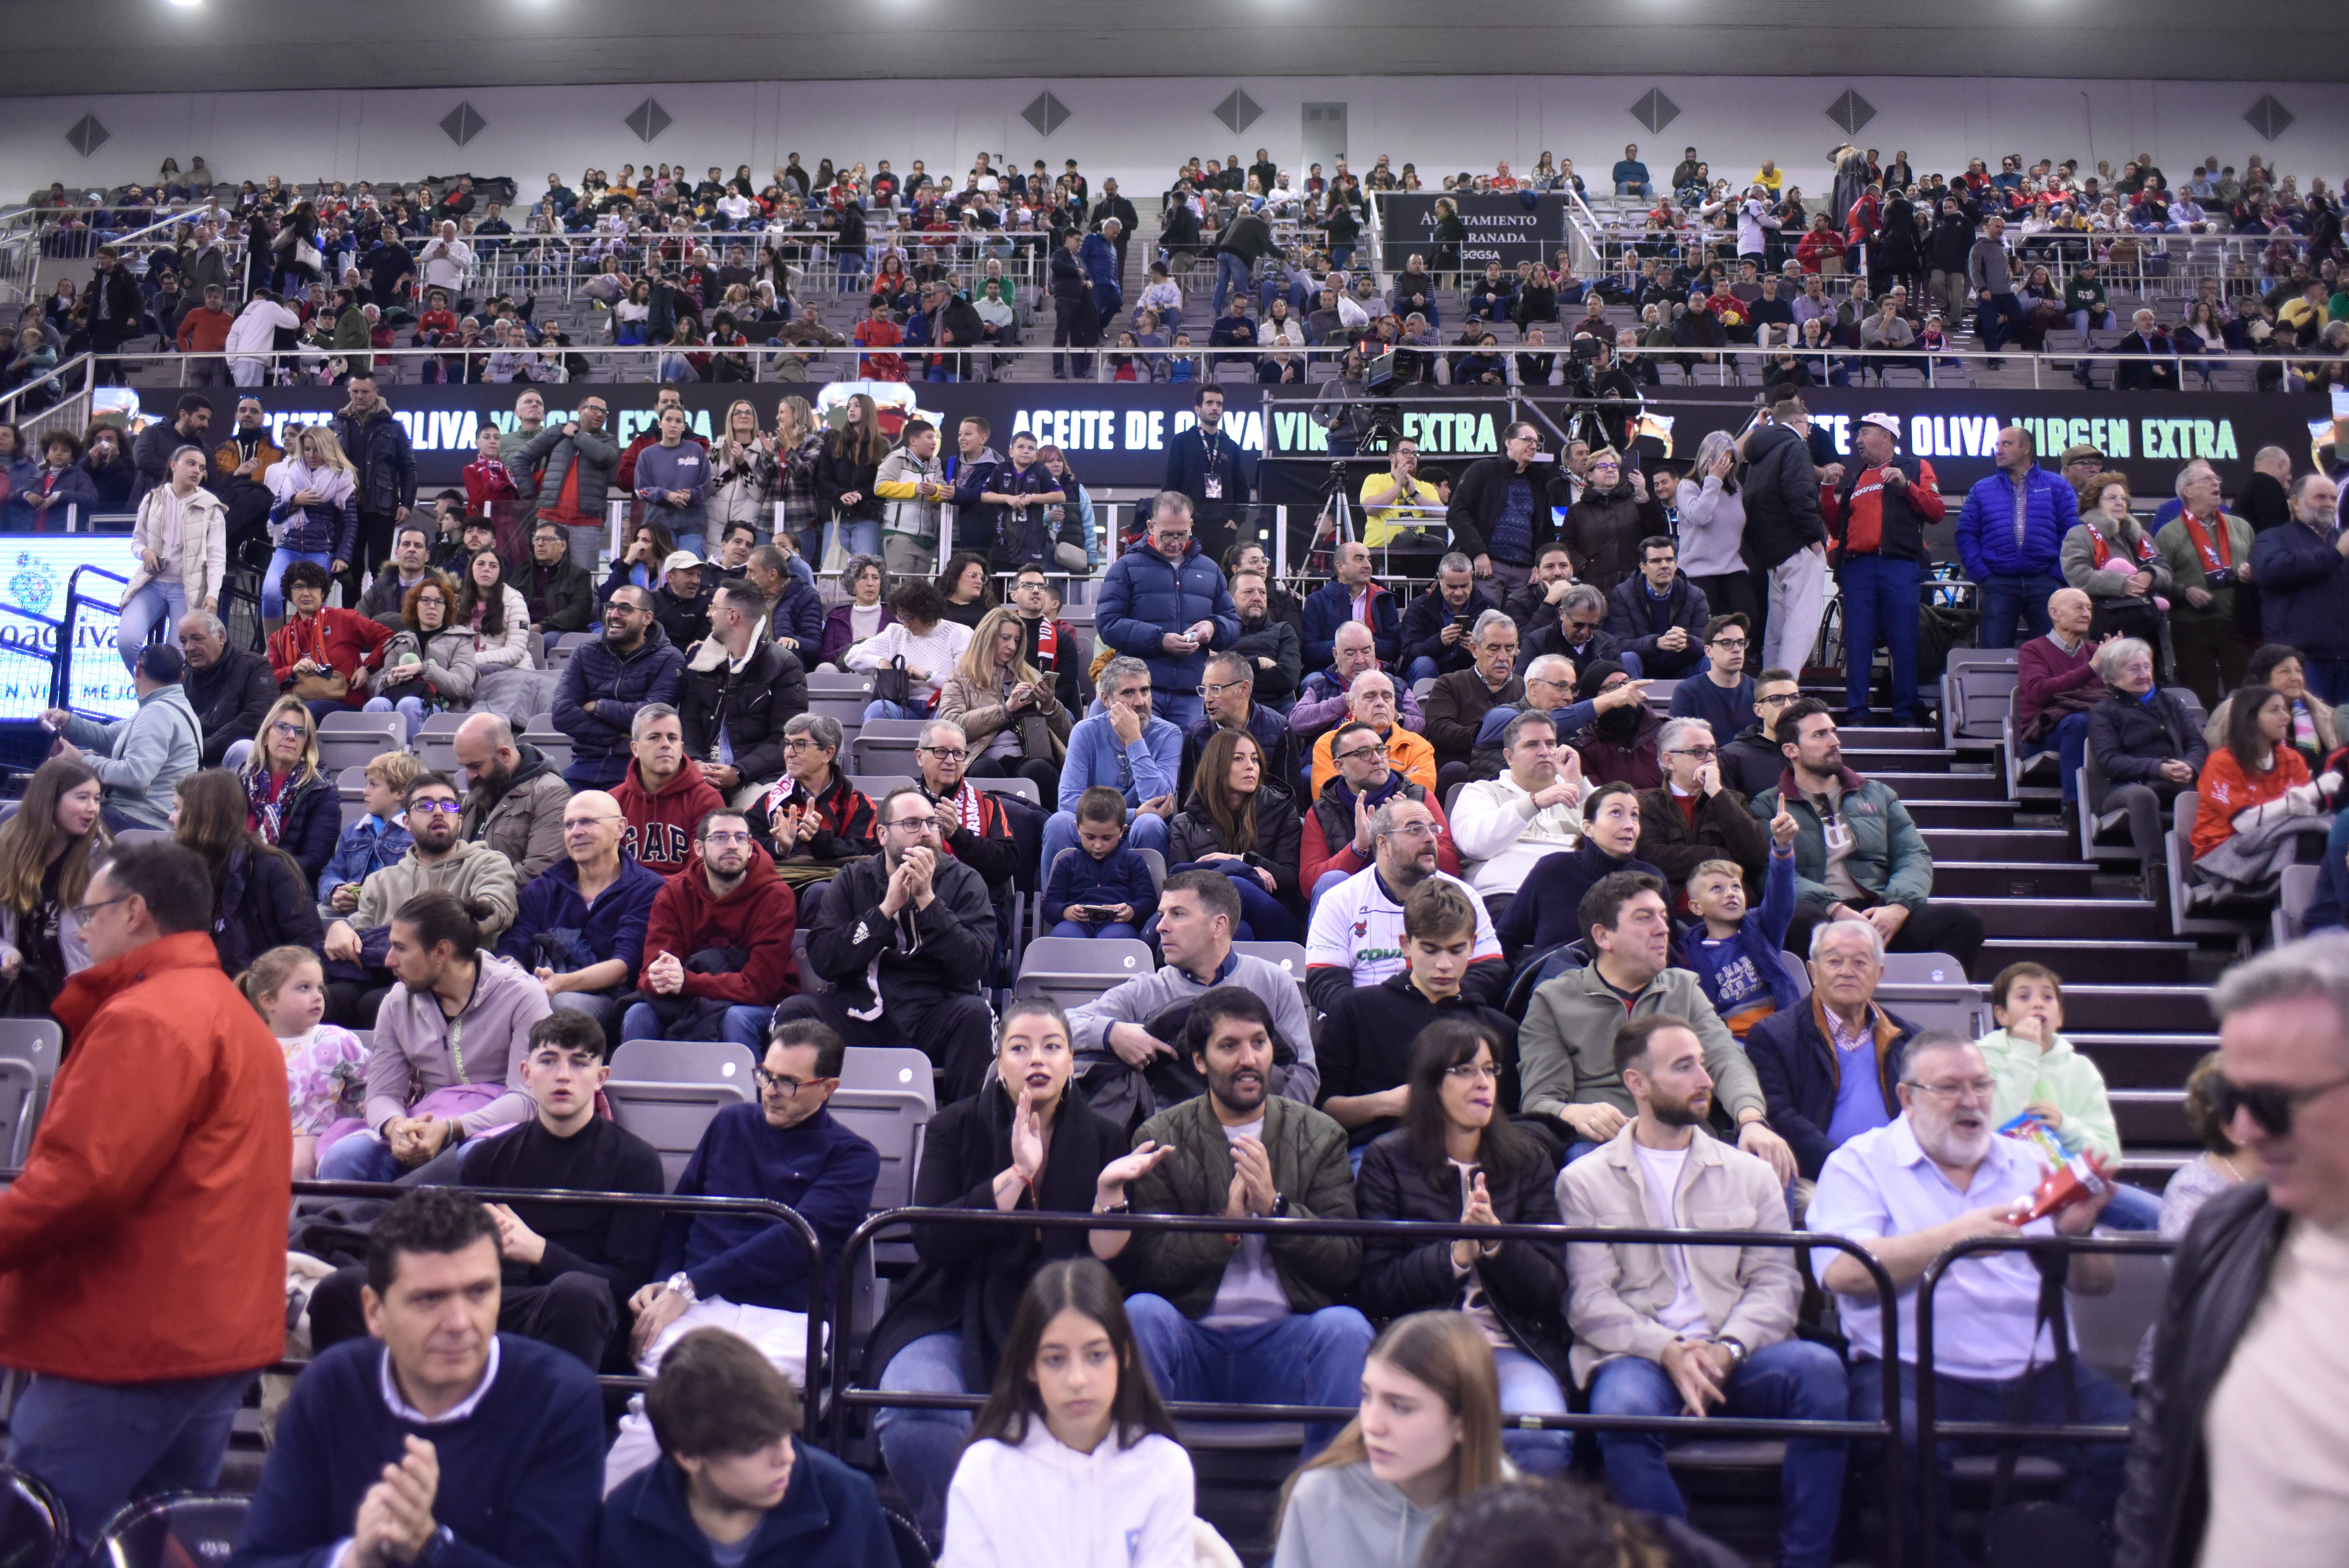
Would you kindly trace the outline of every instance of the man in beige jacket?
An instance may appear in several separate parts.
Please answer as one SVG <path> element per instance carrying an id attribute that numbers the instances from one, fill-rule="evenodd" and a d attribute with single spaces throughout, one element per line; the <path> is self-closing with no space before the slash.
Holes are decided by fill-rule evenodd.
<path id="1" fill-rule="evenodd" d="M 1594 1414 L 1660 1416 L 1723 1414 L 1744 1418 L 1844 1418 L 1848 1395 L 1842 1362 L 1828 1348 L 1792 1337 L 1802 1286 L 1790 1251 L 1774 1246 L 1577 1243 L 1568 1248 L 1571 1373 L 1587 1385 Z M 1702 1039 L 1686 1020 L 1660 1011 L 1624 1021 L 1615 1034 L 1614 1063 L 1637 1112 L 1609 1144 L 1562 1171 L 1556 1188 L 1562 1222 L 1569 1226 L 1768 1233 L 1790 1229 L 1783 1181 L 1768 1162 L 1704 1133 L 1713 1088 Z M 1847 1453 L 1840 1439 L 1790 1439 L 1783 1470 L 1782 1562 L 1790 1568 L 1827 1568 L 1832 1562 Z M 1609 1482 L 1620 1501 L 1641 1511 L 1685 1518 L 1686 1505 L 1665 1464 L 1665 1435 L 1609 1430 L 1599 1436 Z"/>

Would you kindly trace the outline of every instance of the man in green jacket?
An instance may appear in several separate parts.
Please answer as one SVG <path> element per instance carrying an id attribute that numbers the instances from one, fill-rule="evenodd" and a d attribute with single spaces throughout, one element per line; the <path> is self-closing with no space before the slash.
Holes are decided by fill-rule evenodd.
<path id="1" fill-rule="evenodd" d="M 1961 904 L 1930 903 L 1933 872 L 1931 853 L 1898 795 L 1888 786 L 1866 779 L 1843 765 L 1840 743 L 1830 709 L 1816 699 L 1804 699 L 1787 707 L 1777 725 L 1788 765 L 1778 785 L 1755 796 L 1750 807 L 1765 822 L 1775 815 L 1782 798 L 1798 827 L 1795 847 L 1799 902 L 1785 944 L 1790 951 L 1807 952 L 1811 928 L 1821 921 L 1843 918 L 1864 919 L 1877 927 L 1889 952 L 1947 954 L 1958 959 L 1964 976 L 1975 966 L 1986 934 L 1980 914 Z"/>
<path id="2" fill-rule="evenodd" d="M 1693 971 L 1671 966 L 1671 928 L 1664 885 L 1647 872 L 1622 870 L 1599 880 L 1584 897 L 1577 916 L 1593 957 L 1588 966 L 1567 971 L 1534 990 L 1518 1038 L 1522 1103 L 1526 1112 L 1546 1118 L 1568 1139 L 1569 1161 L 1612 1140 L 1637 1111 L 1613 1060 L 1616 1032 L 1627 1018 L 1661 1014 L 1685 1021 L 1702 1043 L 1714 1105 L 1735 1129 L 1738 1147 L 1770 1162 L 1783 1183 L 1795 1179 L 1793 1150 L 1767 1124 L 1765 1100 L 1751 1061 L 1708 1001 Z"/>
<path id="3" fill-rule="evenodd" d="M 1250 1401 L 1337 1407 L 1355 1405 L 1371 1329 L 1360 1311 L 1333 1303 L 1353 1282 L 1361 1265 L 1361 1243 L 1352 1237 L 1244 1235 L 1201 1232 L 1138 1233 L 1119 1258 L 1120 1272 L 1134 1293 L 1125 1303 L 1138 1347 L 1160 1394 L 1168 1400 Z M 1159 1113 L 1138 1130 L 1137 1150 L 1165 1146 L 1172 1152 L 1129 1190 L 1133 1212 L 1231 1218 L 1353 1219 L 1356 1212 L 1345 1131 L 1334 1119 L 1305 1104 L 1269 1096 L 1273 1016 L 1259 996 L 1236 985 L 1208 990 L 1191 1003 L 1180 1047 L 1208 1091 Z M 1336 1436 L 1339 1422 L 1306 1426 L 1305 1454 L 1316 1454 Z"/>

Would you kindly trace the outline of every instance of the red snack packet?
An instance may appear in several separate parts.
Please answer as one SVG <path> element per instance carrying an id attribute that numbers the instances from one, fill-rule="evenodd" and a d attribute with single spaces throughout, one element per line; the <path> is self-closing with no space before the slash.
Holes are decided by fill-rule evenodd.
<path id="1" fill-rule="evenodd" d="M 2101 1196 L 2107 1189 L 2109 1183 L 2085 1154 L 2072 1156 L 2050 1172 L 2033 1191 L 2031 1208 L 2015 1222 L 2024 1225 L 2047 1217 L 2072 1205 Z"/>

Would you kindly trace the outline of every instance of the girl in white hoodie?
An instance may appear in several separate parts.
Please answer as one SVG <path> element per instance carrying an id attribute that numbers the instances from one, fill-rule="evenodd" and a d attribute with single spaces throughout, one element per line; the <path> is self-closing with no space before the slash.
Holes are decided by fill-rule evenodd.
<path id="1" fill-rule="evenodd" d="M 1194 1471 L 1138 1355 L 1118 1287 L 1103 1264 L 1086 1256 L 1048 1264 L 1030 1282 L 1010 1328 L 990 1398 L 979 1414 L 949 1488 L 941 1568 L 1194 1568 Z"/>
<path id="2" fill-rule="evenodd" d="M 1284 1495 L 1272 1568 L 1416 1568 L 1431 1532 L 1457 1501 L 1514 1475 L 1503 1456 L 1497 1372 L 1486 1336 L 1469 1314 L 1431 1310 L 1396 1319 L 1373 1345 L 1365 1360 L 1360 1413 L 1323 1451 L 1292 1476 Z"/>

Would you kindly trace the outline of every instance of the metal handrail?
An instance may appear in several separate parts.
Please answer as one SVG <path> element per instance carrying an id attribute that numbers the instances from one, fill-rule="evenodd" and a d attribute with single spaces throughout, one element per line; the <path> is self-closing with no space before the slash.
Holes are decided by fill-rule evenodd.
<path id="1" fill-rule="evenodd" d="M 815 1430 L 820 1414 L 819 1393 L 824 1381 L 819 1373 L 827 1346 L 822 1306 L 823 1244 L 811 1223 L 794 1209 L 773 1200 L 666 1193 L 657 1195 L 554 1190 L 490 1188 L 450 1183 L 454 1189 L 487 1202 L 616 1209 L 648 1209 L 684 1213 L 724 1213 L 767 1218 L 794 1229 L 809 1252 L 808 1295 L 807 1375 L 803 1388 L 806 1430 Z M 292 1182 L 294 1197 L 350 1197 L 393 1200 L 414 1189 L 395 1183 L 313 1180 Z M 605 1386 L 640 1390 L 649 1384 L 642 1377 L 602 1377 Z M 305 1363 L 280 1363 L 289 1370 Z"/>
<path id="2" fill-rule="evenodd" d="M 84 602 L 79 583 L 85 573 L 109 580 L 129 587 L 130 579 L 88 562 L 77 566 L 68 578 L 62 618 L 58 625 L 57 650 L 52 661 L 50 707 L 68 708 L 68 697 L 72 689 L 71 670 L 78 612 Z M 120 616 L 123 605 L 93 599 L 88 602 L 95 607 Z"/>
<path id="3" fill-rule="evenodd" d="M 1796 1233 L 1727 1233 L 1651 1228 L 1576 1227 L 1560 1224 L 1468 1225 L 1460 1222 L 1408 1222 L 1359 1219 L 1234 1219 L 1220 1215 L 1116 1214 L 914 1207 L 872 1214 L 852 1233 L 843 1250 L 833 1315 L 836 1337 L 843 1338 L 854 1305 L 854 1259 L 885 1230 L 917 1225 L 969 1225 L 1004 1229 L 1239 1233 L 1279 1237 L 1333 1236 L 1423 1243 L 1469 1238 L 1490 1242 L 1631 1243 L 1837 1250 L 1855 1259 L 1875 1279 L 1887 1344 L 1898 1345 L 1898 1302 L 1888 1270 L 1863 1244 L 1843 1237 Z M 1888 1387 L 1882 1421 L 1504 1413 L 1505 1429 L 1645 1431 L 1683 1437 L 1862 1439 L 1883 1442 L 1888 1568 L 1900 1565 L 1901 1438 L 1897 1382 Z M 852 1408 L 977 1408 L 986 1401 L 981 1395 L 918 1394 L 854 1387 L 843 1346 L 832 1361 L 832 1449 L 842 1452 Z M 1167 1407 L 1173 1415 L 1206 1420 L 1343 1421 L 1360 1413 L 1353 1408 L 1179 1402 Z"/>
<path id="4" fill-rule="evenodd" d="M 2035 1426 L 2008 1422 L 1940 1422 L 1935 1386 L 1935 1292 L 1951 1266 L 1964 1258 L 1984 1253 L 2060 1253 L 2067 1258 L 2075 1254 L 2168 1255 L 2178 1250 L 2176 1240 L 2095 1235 L 2035 1237 L 2015 1234 L 1971 1237 L 1951 1244 L 1928 1264 L 1918 1284 L 1917 1391 L 1920 1533 L 1931 1553 L 1939 1516 L 1938 1442 L 1943 1437 L 2043 1441 L 2127 1442 L 2130 1428 L 2085 1425 Z M 1887 1338 L 1887 1389 L 1898 1383 L 1899 1341 Z"/>

